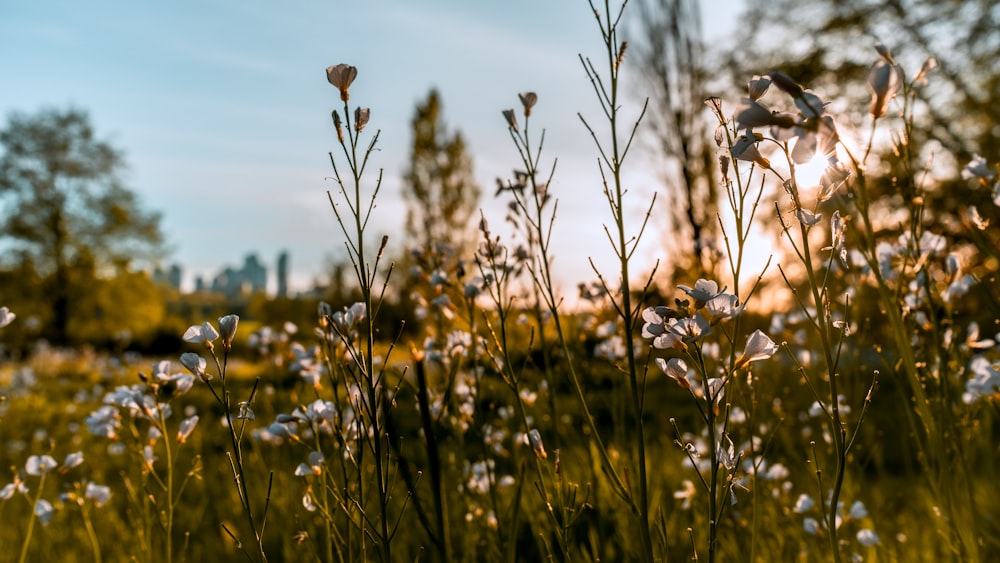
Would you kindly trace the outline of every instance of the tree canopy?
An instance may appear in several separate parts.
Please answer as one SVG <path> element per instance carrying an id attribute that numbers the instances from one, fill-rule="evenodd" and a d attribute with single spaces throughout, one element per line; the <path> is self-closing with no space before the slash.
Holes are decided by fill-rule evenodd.
<path id="1" fill-rule="evenodd" d="M 0 198 L 5 209 L 0 221 L 0 236 L 4 241 L 4 259 L 9 267 L 30 268 L 40 276 L 46 286 L 51 306 L 51 337 L 58 342 L 66 340 L 71 303 L 78 294 L 78 286 L 94 275 L 124 273 L 136 259 L 154 259 L 161 254 L 163 238 L 159 225 L 160 214 L 143 210 L 135 193 L 123 183 L 122 176 L 126 167 L 123 153 L 107 141 L 98 138 L 86 112 L 76 109 L 45 109 L 33 114 L 14 113 L 10 116 L 6 127 L 0 133 Z"/>

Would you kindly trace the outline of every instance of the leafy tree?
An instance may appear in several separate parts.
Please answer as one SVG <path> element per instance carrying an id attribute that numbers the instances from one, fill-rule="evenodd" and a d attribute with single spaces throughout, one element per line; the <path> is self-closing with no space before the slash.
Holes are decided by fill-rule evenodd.
<path id="1" fill-rule="evenodd" d="M 125 163 L 122 153 L 108 142 L 97 138 L 86 113 L 76 109 L 61 110 L 47 109 L 33 115 L 13 113 L 0 136 L 3 153 L 0 157 L 0 196 L 6 209 L 0 223 L 0 234 L 6 243 L 6 260 L 15 265 L 31 263 L 43 280 L 51 308 L 48 335 L 56 343 L 66 343 L 74 302 L 88 291 L 88 283 L 95 273 L 104 276 L 126 272 L 134 259 L 158 257 L 162 243 L 158 214 L 142 211 L 135 193 L 124 185 L 121 178 Z"/>
<path id="2" fill-rule="evenodd" d="M 408 204 L 406 230 L 414 248 L 420 250 L 426 260 L 436 267 L 441 266 L 441 250 L 456 256 L 470 244 L 469 229 L 470 220 L 477 207 L 481 191 L 473 176 L 473 163 L 464 138 L 460 132 L 449 132 L 444 122 L 441 98 L 436 90 L 431 90 L 424 102 L 418 104 L 412 122 L 413 136 L 409 167 L 405 174 L 403 192 Z"/>
<path id="3" fill-rule="evenodd" d="M 704 102 L 709 96 L 707 60 L 702 34 L 699 4 L 688 0 L 642 0 L 634 28 L 638 65 L 642 70 L 643 90 L 649 93 L 646 125 L 651 129 L 652 148 L 659 162 L 664 163 L 663 183 L 673 214 L 671 218 L 673 231 L 671 254 L 675 276 L 683 272 L 685 278 L 711 276 L 718 251 L 718 189 L 712 173 L 716 165 L 715 146 L 711 144 L 712 123 Z"/>

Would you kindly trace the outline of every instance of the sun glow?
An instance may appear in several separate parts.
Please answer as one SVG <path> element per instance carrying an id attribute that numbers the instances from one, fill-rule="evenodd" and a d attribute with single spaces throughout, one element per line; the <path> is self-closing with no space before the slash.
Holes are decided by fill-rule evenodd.
<path id="1" fill-rule="evenodd" d="M 801 188 L 812 188 L 819 185 L 821 177 L 829 164 L 828 160 L 824 155 L 817 153 L 809 161 L 795 166 L 795 174 L 797 185 Z"/>

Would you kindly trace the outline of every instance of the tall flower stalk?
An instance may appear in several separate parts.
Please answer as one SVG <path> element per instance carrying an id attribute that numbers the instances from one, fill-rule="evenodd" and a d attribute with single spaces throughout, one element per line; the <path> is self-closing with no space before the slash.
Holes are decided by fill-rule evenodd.
<path id="1" fill-rule="evenodd" d="M 374 476 L 376 514 L 370 514 L 367 509 L 365 471 L 358 474 L 358 498 L 353 500 L 363 516 L 364 536 L 374 538 L 381 561 L 392 561 L 391 533 L 395 524 L 390 513 L 391 483 L 387 426 L 389 393 L 385 379 L 386 357 L 380 367 L 376 365 L 375 339 L 376 333 L 374 321 L 391 273 L 390 266 L 380 290 L 377 281 L 380 263 L 389 238 L 383 236 L 373 259 L 371 255 L 370 239 L 366 231 L 381 185 L 381 169 L 369 197 L 364 194 L 363 183 L 366 168 L 377 144 L 379 132 L 372 135 L 365 149 L 361 143 L 362 133 L 370 119 L 370 109 L 356 107 L 352 115 L 349 103 L 349 87 L 357 75 L 357 69 L 351 65 L 341 64 L 327 68 L 328 81 L 338 88 L 343 105 L 342 114 L 334 109 L 332 116 L 338 140 L 347 164 L 347 174 L 342 173 L 332 152 L 329 156 L 342 202 L 348 208 L 344 213 L 329 191 L 328 198 L 345 239 L 345 245 L 353 266 L 365 313 L 361 323 L 360 337 L 362 341 L 358 353 L 351 355 L 358 374 L 359 394 L 355 399 L 361 440 L 371 452 Z M 362 468 L 364 450 L 358 452 Z"/>

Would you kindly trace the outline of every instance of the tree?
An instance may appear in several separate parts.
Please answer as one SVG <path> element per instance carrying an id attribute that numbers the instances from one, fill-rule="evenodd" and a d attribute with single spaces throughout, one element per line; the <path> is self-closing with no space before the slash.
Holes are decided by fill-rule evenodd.
<path id="1" fill-rule="evenodd" d="M 698 3 L 687 0 L 644 0 L 641 4 L 635 30 L 639 67 L 643 69 L 642 77 L 649 90 L 649 110 L 647 122 L 651 128 L 656 160 L 668 164 L 664 174 L 664 186 L 673 204 L 672 228 L 675 232 L 671 242 L 679 252 L 672 252 L 674 274 L 684 271 L 696 278 L 712 274 L 718 248 L 715 239 L 718 234 L 718 188 L 713 176 L 715 161 L 715 147 L 711 143 L 711 132 L 714 126 L 706 118 L 707 74 Z M 690 247 L 685 247 L 682 241 L 690 241 Z"/>
<path id="2" fill-rule="evenodd" d="M 470 245 L 469 230 L 470 220 L 478 205 L 481 190 L 474 180 L 472 157 L 468 154 L 466 143 L 460 132 L 450 133 L 444 123 L 442 104 L 438 92 L 432 89 L 424 102 L 418 104 L 412 122 L 413 137 L 409 167 L 404 176 L 403 194 L 408 203 L 406 230 L 414 248 L 420 251 L 429 264 L 435 267 L 441 267 L 442 252 L 458 255 Z"/>
<path id="3" fill-rule="evenodd" d="M 122 184 L 121 175 L 126 165 L 123 154 L 109 143 L 97 138 L 86 113 L 76 109 L 61 110 L 47 109 L 33 115 L 12 114 L 5 129 L 0 132 L 0 143 L 4 150 L 0 162 L 0 196 L 6 208 L 0 223 L 0 235 L 7 243 L 7 261 L 16 264 L 32 263 L 44 282 L 50 302 L 49 338 L 60 344 L 67 341 L 74 300 L 86 291 L 86 283 L 95 273 L 105 275 L 125 272 L 135 258 L 155 258 L 160 253 L 163 238 L 159 226 L 159 214 L 142 211 L 135 193 Z"/>

